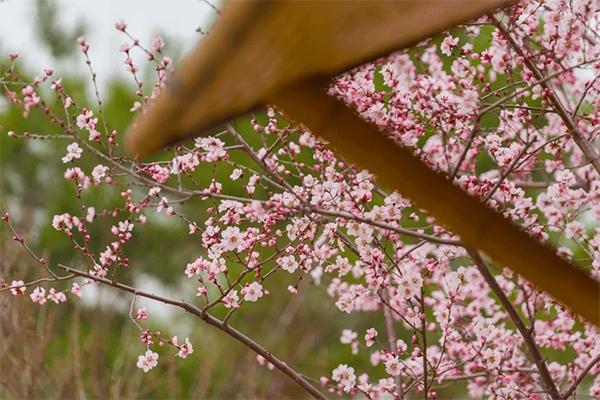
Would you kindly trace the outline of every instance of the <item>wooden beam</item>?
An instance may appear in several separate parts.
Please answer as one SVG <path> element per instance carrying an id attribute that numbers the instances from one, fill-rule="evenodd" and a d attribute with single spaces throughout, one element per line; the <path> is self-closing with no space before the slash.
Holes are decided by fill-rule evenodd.
<path id="1" fill-rule="evenodd" d="M 507 4 L 508 0 L 429 0 L 377 1 L 276 1 L 248 0 L 225 3 L 222 14 L 214 28 L 191 55 L 181 62 L 166 87 L 132 124 L 127 135 L 128 150 L 136 156 L 143 156 L 166 145 L 191 136 L 197 136 L 205 129 L 264 104 L 269 93 L 276 92 L 293 83 L 318 77 L 331 77 L 362 63 L 412 45 L 429 36 Z"/>
<path id="2" fill-rule="evenodd" d="M 565 306 L 594 324 L 600 327 L 600 284 L 579 268 L 557 255 L 555 249 L 544 245 L 524 232 L 517 226 L 467 193 L 450 182 L 447 176 L 435 172 L 423 163 L 407 149 L 399 146 L 383 134 L 373 125 L 364 121 L 342 103 L 327 95 L 321 82 L 301 84 L 271 96 L 270 100 L 281 108 L 293 120 L 300 121 L 314 133 L 329 141 L 336 150 L 350 161 L 358 164 L 376 175 L 377 181 L 411 199 L 418 207 L 426 209 L 438 222 L 460 236 L 462 241 L 468 246 L 483 251 L 501 266 L 509 267 L 540 289 L 545 291 Z"/>

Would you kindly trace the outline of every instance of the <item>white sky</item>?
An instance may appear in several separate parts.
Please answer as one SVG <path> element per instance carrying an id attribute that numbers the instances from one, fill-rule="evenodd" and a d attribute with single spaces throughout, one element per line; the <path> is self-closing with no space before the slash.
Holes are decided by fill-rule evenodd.
<path id="1" fill-rule="evenodd" d="M 122 53 L 118 53 L 119 46 L 127 40 L 124 35 L 114 29 L 114 22 L 124 19 L 128 24 L 128 30 L 144 44 L 148 44 L 154 35 L 160 33 L 173 40 L 187 52 L 202 36 L 195 31 L 199 27 L 207 31 L 216 15 L 214 10 L 202 0 L 57 0 L 61 25 L 68 29 L 75 27 L 78 21 L 82 21 L 87 28 L 86 37 L 91 46 L 90 54 L 101 85 L 116 73 L 126 77 Z M 72 62 L 60 63 L 53 59 L 48 50 L 40 43 L 36 34 L 35 0 L 0 0 L 0 52 L 4 54 L 11 52 L 19 53 L 23 63 L 30 72 L 41 75 L 43 67 L 52 67 L 58 76 L 74 72 L 86 72 L 82 57 L 73 57 Z M 219 6 L 220 0 L 210 1 Z"/>

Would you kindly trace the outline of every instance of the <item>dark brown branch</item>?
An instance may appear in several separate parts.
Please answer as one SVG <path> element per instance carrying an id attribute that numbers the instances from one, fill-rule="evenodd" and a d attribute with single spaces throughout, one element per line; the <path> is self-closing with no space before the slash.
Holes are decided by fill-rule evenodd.
<path id="1" fill-rule="evenodd" d="M 468 248 L 467 251 L 482 275 L 492 290 L 497 296 L 507 312 L 519 332 L 522 336 L 530 354 L 538 370 L 543 386 L 553 400 L 560 400 L 561 397 L 542 357 L 534 340 L 522 319 L 502 289 L 477 251 Z"/>
<path id="2" fill-rule="evenodd" d="M 575 391 L 579 385 L 583 380 L 589 372 L 600 360 L 600 354 L 591 360 L 591 361 L 582 371 L 572 384 L 561 397 L 562 399 L 566 399 L 570 397 Z"/>

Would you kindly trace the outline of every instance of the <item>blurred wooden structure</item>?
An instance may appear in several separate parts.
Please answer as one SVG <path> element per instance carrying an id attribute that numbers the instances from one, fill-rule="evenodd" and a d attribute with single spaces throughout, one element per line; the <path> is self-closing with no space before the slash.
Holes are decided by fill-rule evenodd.
<path id="1" fill-rule="evenodd" d="M 178 66 L 168 85 L 131 126 L 127 137 L 129 152 L 140 157 L 160 148 L 188 137 L 201 135 L 206 129 L 265 104 L 276 104 L 291 118 L 301 122 L 328 141 L 345 157 L 376 174 L 378 181 L 410 198 L 460 237 L 467 246 L 483 251 L 501 265 L 508 266 L 581 316 L 600 326 L 600 285 L 582 271 L 556 255 L 554 250 L 534 240 L 512 223 L 453 185 L 447 178 L 429 169 L 408 151 L 398 146 L 325 92 L 325 85 L 328 79 L 354 66 L 416 43 L 422 39 L 507 4 L 507 0 L 409 0 L 392 2 L 380 1 L 253 1 L 227 2 L 215 27 L 191 55 Z"/>

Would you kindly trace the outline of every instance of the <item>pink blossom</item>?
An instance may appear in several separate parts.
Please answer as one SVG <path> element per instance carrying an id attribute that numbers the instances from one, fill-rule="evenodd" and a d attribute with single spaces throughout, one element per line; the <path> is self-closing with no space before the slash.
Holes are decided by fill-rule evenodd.
<path id="1" fill-rule="evenodd" d="M 137 367 L 142 369 L 146 373 L 158 365 L 158 361 L 159 355 L 151 350 L 147 350 L 144 354 L 139 356 L 137 363 Z"/>
<path id="2" fill-rule="evenodd" d="M 40 287 L 36 287 L 32 293 L 30 295 L 31 300 L 35 303 L 42 305 L 46 302 L 46 295 L 45 297 L 46 292 L 44 288 Z"/>
<path id="3" fill-rule="evenodd" d="M 211 137 L 203 137 L 195 140 L 196 147 L 200 148 L 206 151 L 203 155 L 204 159 L 209 162 L 213 162 L 223 158 L 227 155 L 226 151 L 224 149 L 224 143 L 220 139 Z"/>
<path id="4" fill-rule="evenodd" d="M 89 133 L 89 140 L 91 141 L 96 140 L 100 138 L 100 133 L 96 130 L 97 122 L 97 118 L 93 118 L 93 112 L 84 108 L 81 114 L 77 116 L 76 121 L 77 126 L 81 129 L 86 129 Z"/>
<path id="5" fill-rule="evenodd" d="M 354 386 L 356 381 L 356 377 L 354 373 L 354 368 L 350 367 L 345 364 L 340 364 L 337 368 L 332 371 L 332 379 L 337 382 L 338 382 L 342 385 L 344 392 L 349 392 Z"/>
<path id="6" fill-rule="evenodd" d="M 62 159 L 62 163 L 67 163 L 73 160 L 73 159 L 77 159 L 81 158 L 81 155 L 83 151 L 76 142 L 74 142 L 67 146 L 67 153 Z"/>
<path id="7" fill-rule="evenodd" d="M 50 87 L 52 90 L 59 91 L 63 90 L 62 84 L 62 80 L 60 79 L 56 79 L 58 80 L 54 80 L 51 84 Z"/>
<path id="8" fill-rule="evenodd" d="M 40 98 L 35 92 L 34 88 L 29 85 L 22 89 L 24 109 L 24 114 L 27 115 L 32 107 L 36 107 L 40 102 Z"/>
<path id="9" fill-rule="evenodd" d="M 263 288 L 261 284 L 257 282 L 253 282 L 241 289 L 241 293 L 245 301 L 256 302 L 259 298 L 263 297 Z"/>
<path id="10" fill-rule="evenodd" d="M 292 294 L 296 294 L 298 293 L 298 289 L 297 287 L 292 285 L 288 285 L 287 290 Z"/>
<path id="11" fill-rule="evenodd" d="M 367 347 L 371 347 L 375 342 L 375 338 L 377 337 L 378 333 L 374 328 L 369 328 L 366 333 L 364 337 L 365 338 L 365 342 Z"/>
<path id="12" fill-rule="evenodd" d="M 482 352 L 483 359 L 486 364 L 487 368 L 494 370 L 495 369 L 499 368 L 499 367 L 501 363 L 502 359 L 501 355 L 497 349 L 484 349 Z"/>
<path id="13" fill-rule="evenodd" d="M 399 281 L 398 294 L 406 299 L 415 296 L 420 293 L 421 288 L 423 284 L 423 280 L 421 275 L 418 272 L 415 271 L 411 272 L 406 272 L 402 277 L 397 280 Z"/>
<path id="14" fill-rule="evenodd" d="M 24 282 L 25 281 L 19 280 L 13 280 L 10 285 L 11 289 L 10 290 L 11 293 L 16 296 L 21 295 L 25 293 L 26 289 Z"/>
<path id="15" fill-rule="evenodd" d="M 229 291 L 229 292 L 223 299 L 223 305 L 227 308 L 238 308 L 240 307 L 238 294 L 237 290 L 233 289 Z"/>
<path id="16" fill-rule="evenodd" d="M 138 308 L 136 312 L 136 319 L 141 320 L 147 320 L 148 318 L 148 312 L 145 306 L 140 308 Z"/>
<path id="17" fill-rule="evenodd" d="M 99 164 L 92 170 L 92 178 L 93 176 L 95 182 L 100 182 L 101 179 L 105 177 L 108 170 L 108 168 L 103 165 Z"/>
<path id="18" fill-rule="evenodd" d="M 135 101 L 130 109 L 131 112 L 135 112 L 141 110 L 142 106 L 142 105 L 139 101 Z"/>
<path id="19" fill-rule="evenodd" d="M 76 180 L 80 182 L 86 182 L 87 178 L 84 172 L 78 167 L 75 167 L 71 168 L 67 168 L 67 169 L 64 174 L 65 179 L 72 179 Z"/>
<path id="20" fill-rule="evenodd" d="M 282 257 L 281 257 L 277 259 L 277 264 L 284 270 L 290 273 L 291 273 L 295 272 L 299 265 L 294 256 L 290 255 Z"/>
<path id="21" fill-rule="evenodd" d="M 190 172 L 194 171 L 199 164 L 200 161 L 198 157 L 195 153 L 188 153 L 183 155 L 175 157 L 172 161 L 172 167 L 170 172 L 173 174 L 178 174 L 186 172 Z"/>
<path id="22" fill-rule="evenodd" d="M 124 32 L 127 28 L 127 24 L 122 20 L 119 21 L 114 24 L 116 25 L 114 25 L 117 30 Z"/>
<path id="23" fill-rule="evenodd" d="M 256 356 L 257 363 L 261 366 L 266 366 L 268 370 L 272 370 L 276 367 L 270 362 L 267 362 L 267 361 L 264 357 L 259 354 L 259 355 Z"/>
<path id="24" fill-rule="evenodd" d="M 105 250 L 102 252 L 100 254 L 99 260 L 102 266 L 109 266 L 113 264 L 117 259 L 118 254 L 115 247 L 115 246 L 110 245 L 112 246 L 106 246 Z"/>
<path id="25" fill-rule="evenodd" d="M 170 175 L 170 172 L 168 168 L 162 167 L 159 165 L 152 165 L 145 169 L 152 177 L 156 182 L 161 183 L 165 183 L 168 179 Z"/>
<path id="26" fill-rule="evenodd" d="M 239 227 L 227 227 L 221 234 L 222 239 L 222 243 L 225 250 L 235 250 L 239 252 L 243 250 L 245 246 L 242 237 Z"/>
<path id="27" fill-rule="evenodd" d="M 237 168 L 235 169 L 234 169 L 230 176 L 230 179 L 234 181 L 240 178 L 241 177 L 243 172 L 242 169 Z"/>
<path id="28" fill-rule="evenodd" d="M 343 344 L 349 344 L 356 340 L 358 336 L 358 334 L 357 333 L 353 331 L 348 329 L 344 329 L 340 338 L 340 342 Z"/>
<path id="29" fill-rule="evenodd" d="M 187 337 L 185 339 L 185 343 L 181 345 L 178 345 L 178 351 L 177 356 L 184 359 L 190 354 L 193 353 L 193 348 L 191 343 Z"/>
<path id="30" fill-rule="evenodd" d="M 457 45 L 459 41 L 459 39 L 450 35 L 446 37 L 445 37 L 440 46 L 442 54 L 449 56 L 451 55 L 452 51 Z"/>
<path id="31" fill-rule="evenodd" d="M 174 211 L 172 207 L 169 205 L 168 200 L 166 197 L 161 197 L 160 201 L 156 209 L 157 212 L 160 213 L 163 211 L 168 216 L 173 215 Z"/>
<path id="32" fill-rule="evenodd" d="M 81 287 L 78 283 L 74 282 L 72 285 L 71 292 L 72 293 L 79 297 L 81 297 Z"/>
<path id="33" fill-rule="evenodd" d="M 385 367 L 386 373 L 390 374 L 388 375 L 396 376 L 400 375 L 401 371 L 400 361 L 398 357 L 396 356 L 390 356 L 385 362 Z"/>
<path id="34" fill-rule="evenodd" d="M 85 220 L 90 223 L 93 222 L 96 216 L 96 211 L 94 207 L 88 207 L 87 210 Z"/>
<path id="35" fill-rule="evenodd" d="M 407 344 L 402 339 L 398 339 L 396 342 L 396 349 L 397 353 L 401 354 L 405 352 L 408 348 Z"/>
<path id="36" fill-rule="evenodd" d="M 89 44 L 88 44 L 83 36 L 81 36 L 77 38 L 77 43 L 79 44 L 81 52 L 87 55 L 89 48 Z"/>
<path id="37" fill-rule="evenodd" d="M 152 50 L 155 52 L 160 52 L 164 46 L 164 42 L 161 36 L 156 36 L 152 39 L 151 46 Z"/>
<path id="38" fill-rule="evenodd" d="M 55 288 L 50 288 L 49 293 L 47 297 L 47 299 L 52 301 L 56 303 L 57 304 L 66 302 L 66 296 L 63 292 L 59 292 L 54 289 Z"/>
<path id="39" fill-rule="evenodd" d="M 186 277 L 191 277 L 195 275 L 199 275 L 202 271 L 206 272 L 209 270 L 211 262 L 202 257 L 200 257 L 192 262 L 187 264 L 185 271 Z"/>

